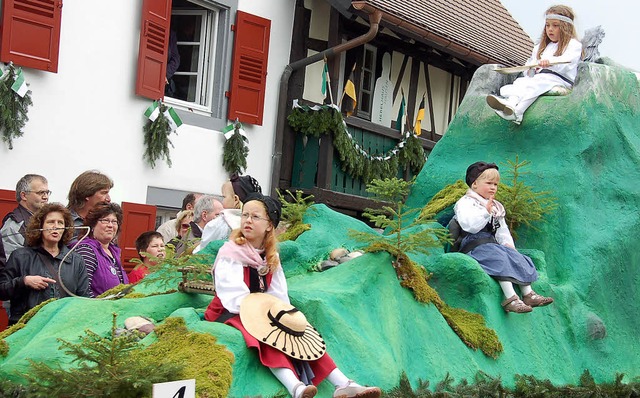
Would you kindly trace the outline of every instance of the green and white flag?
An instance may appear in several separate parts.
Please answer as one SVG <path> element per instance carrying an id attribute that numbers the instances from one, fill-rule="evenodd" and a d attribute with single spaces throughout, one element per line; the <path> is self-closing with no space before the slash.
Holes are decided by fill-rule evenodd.
<path id="1" fill-rule="evenodd" d="M 160 108 L 159 103 L 157 100 L 152 102 L 152 104 L 148 107 L 144 113 L 144 114 L 148 119 L 152 121 L 152 122 L 156 120 L 160 112 Z"/>
<path id="2" fill-rule="evenodd" d="M 166 118 L 167 118 L 172 131 L 174 131 L 184 123 L 182 121 L 176 112 L 172 107 L 170 107 L 163 113 Z"/>
<path id="3" fill-rule="evenodd" d="M 237 124 L 238 126 L 238 133 L 246 139 L 247 137 L 242 125 L 239 121 L 236 121 L 225 127 L 222 131 L 223 134 L 226 140 L 230 139 L 235 133 L 236 129 Z"/>
<path id="4" fill-rule="evenodd" d="M 20 67 L 16 74 L 16 78 L 14 83 L 12 84 L 11 89 L 15 92 L 21 97 L 25 97 L 24 96 L 29 90 L 28 86 L 27 85 L 22 71 Z"/>

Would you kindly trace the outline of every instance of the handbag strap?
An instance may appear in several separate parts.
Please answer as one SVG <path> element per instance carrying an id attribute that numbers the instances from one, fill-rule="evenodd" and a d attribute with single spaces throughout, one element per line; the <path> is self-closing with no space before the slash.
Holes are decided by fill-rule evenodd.
<path id="1" fill-rule="evenodd" d="M 67 296 L 66 295 L 66 292 L 60 290 L 57 286 L 60 286 L 60 279 L 58 276 L 58 272 L 55 270 L 53 258 L 47 258 L 42 252 L 36 251 L 37 255 L 38 255 L 45 266 L 51 274 L 53 279 L 56 281 L 56 285 L 52 287 L 54 291 L 54 298 L 57 290 L 60 298 Z"/>

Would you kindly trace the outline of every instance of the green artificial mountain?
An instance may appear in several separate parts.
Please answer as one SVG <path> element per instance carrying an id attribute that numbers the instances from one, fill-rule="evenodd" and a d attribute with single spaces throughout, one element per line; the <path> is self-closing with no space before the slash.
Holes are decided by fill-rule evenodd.
<path id="1" fill-rule="evenodd" d="M 311 227 L 295 240 L 281 243 L 281 256 L 293 302 L 324 337 L 331 356 L 346 375 L 364 384 L 377 385 L 388 392 L 397 386 L 403 372 L 415 388 L 422 379 L 433 386 L 446 378 L 473 380 L 479 372 L 500 379 L 506 387 L 514 387 L 517 375 L 532 375 L 557 385 L 578 384 L 586 369 L 597 383 L 609 383 L 621 372 L 627 382 L 640 375 L 640 351 L 638 306 L 640 286 L 640 254 L 635 233 L 640 227 L 640 88 L 636 74 L 614 64 L 581 63 L 576 86 L 569 96 L 541 97 L 529 108 L 520 127 L 501 119 L 485 104 L 485 96 L 503 83 L 490 66 L 480 67 L 446 135 L 438 142 L 418 177 L 406 204 L 420 209 L 444 187 L 464 178 L 466 167 L 478 159 L 503 164 L 517 155 L 531 162 L 522 181 L 537 191 L 550 191 L 559 206 L 533 229 L 520 227 L 516 245 L 533 258 L 541 278 L 533 286 L 539 293 L 555 297 L 555 303 L 526 314 L 505 314 L 500 305 L 503 296 L 497 283 L 483 272 L 474 260 L 463 254 L 435 250 L 430 254 L 411 253 L 410 258 L 433 274 L 429 282 L 448 305 L 482 315 L 488 327 L 494 329 L 504 349 L 495 360 L 465 345 L 434 306 L 417 302 L 410 291 L 400 286 L 388 253 L 369 253 L 323 272 L 310 271 L 335 248 L 358 249 L 360 244 L 347 235 L 348 230 L 371 231 L 366 224 L 318 204 L 302 220 Z M 29 359 L 72 367 L 55 338 L 77 343 L 87 328 L 100 335 L 108 335 L 114 311 L 120 321 L 135 315 L 147 316 L 160 324 L 169 316 L 182 317 L 189 331 L 211 334 L 234 354 L 233 378 L 228 397 L 273 396 L 284 393 L 281 385 L 258 361 L 255 352 L 247 350 L 239 332 L 231 327 L 202 320 L 202 313 L 212 296 L 176 293 L 107 301 L 67 298 L 47 304 L 22 329 L 5 338 L 9 351 L 0 361 L 0 378 L 24 380 L 19 374 L 29 372 Z M 149 294 L 167 290 L 151 284 L 134 288 L 136 293 Z M 330 396 L 334 390 L 326 381 L 320 385 L 318 396 Z M 220 244 L 215 241 L 204 252 L 213 256 Z M 151 334 L 141 342 L 149 345 L 155 337 Z"/>

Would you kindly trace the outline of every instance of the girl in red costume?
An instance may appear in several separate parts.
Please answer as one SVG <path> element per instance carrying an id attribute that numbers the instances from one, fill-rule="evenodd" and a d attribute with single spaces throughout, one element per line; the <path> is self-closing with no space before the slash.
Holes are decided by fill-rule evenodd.
<path id="1" fill-rule="evenodd" d="M 287 389 L 293 398 L 313 398 L 317 392 L 316 386 L 325 378 L 336 387 L 333 398 L 378 398 L 382 392 L 376 387 L 363 387 L 350 380 L 340 371 L 327 353 L 316 360 L 310 361 L 297 360 L 270 346 L 259 341 L 248 333 L 242 323 L 239 315 L 241 302 L 251 293 L 261 292 L 272 295 L 289 304 L 287 284 L 279 258 L 275 233 L 281 214 L 280 201 L 258 193 L 252 193 L 246 198 L 241 215 L 241 229 L 233 231 L 229 240 L 220 249 L 217 255 L 213 270 L 216 292 L 216 296 L 206 310 L 205 318 L 210 321 L 223 322 L 236 328 L 241 331 L 248 347 L 256 348 L 259 352 L 260 361 L 271 370 L 276 377 Z"/>

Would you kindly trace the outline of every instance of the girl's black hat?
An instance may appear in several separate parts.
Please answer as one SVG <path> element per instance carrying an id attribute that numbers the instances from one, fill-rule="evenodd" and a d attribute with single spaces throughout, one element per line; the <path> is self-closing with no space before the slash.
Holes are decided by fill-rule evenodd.
<path id="1" fill-rule="evenodd" d="M 262 202 L 265 206 L 267 210 L 267 214 L 272 223 L 275 229 L 278 225 L 281 217 L 281 205 L 280 201 L 269 196 L 265 196 L 258 192 L 253 192 L 248 195 L 243 202 L 244 204 L 250 201 L 255 200 Z"/>
<path id="2" fill-rule="evenodd" d="M 485 170 L 493 168 L 499 170 L 498 166 L 494 163 L 488 163 L 481 161 L 472 164 L 467 168 L 466 175 L 466 184 L 470 187 L 476 180 Z"/>

